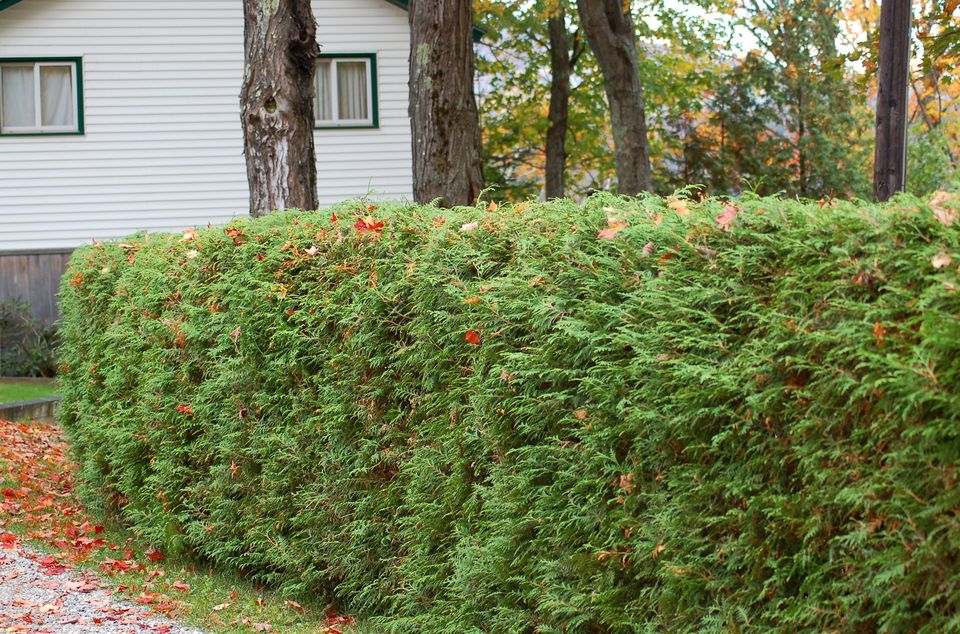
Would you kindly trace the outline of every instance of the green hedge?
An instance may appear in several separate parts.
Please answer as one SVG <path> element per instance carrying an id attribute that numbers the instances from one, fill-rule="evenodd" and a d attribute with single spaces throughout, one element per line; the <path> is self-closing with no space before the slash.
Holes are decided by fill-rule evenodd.
<path id="1" fill-rule="evenodd" d="M 960 227 L 947 225 L 960 209 L 959 201 L 903 198 L 888 206 L 758 199 L 724 203 L 596 196 L 580 206 L 570 202 L 459 209 L 349 203 L 331 212 L 289 213 L 176 235 L 143 235 L 79 249 L 63 284 L 62 421 L 72 437 L 86 495 L 100 501 L 157 544 L 242 571 L 291 593 L 320 596 L 397 632 L 940 632 L 960 630 Z"/>

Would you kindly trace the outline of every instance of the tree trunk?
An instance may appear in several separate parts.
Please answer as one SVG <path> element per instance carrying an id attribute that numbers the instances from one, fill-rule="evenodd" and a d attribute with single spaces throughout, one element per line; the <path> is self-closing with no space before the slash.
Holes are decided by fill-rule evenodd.
<path id="1" fill-rule="evenodd" d="M 569 121 L 569 103 L 571 88 L 572 59 L 566 23 L 566 15 L 562 5 L 557 14 L 549 18 L 548 23 L 552 75 L 549 112 L 549 124 L 546 141 L 545 192 L 546 199 L 562 198 L 565 194 L 564 178 L 565 174 L 566 156 L 565 140 Z"/>
<path id="2" fill-rule="evenodd" d="M 906 190 L 906 129 L 908 104 L 907 93 L 909 77 L 911 0 L 883 0 L 881 5 L 880 30 L 880 45 L 874 174 L 874 194 L 878 201 L 888 200 L 895 192 Z"/>
<path id="3" fill-rule="evenodd" d="M 582 25 L 588 41 L 599 62 L 604 76 L 616 152 L 616 163 L 619 194 L 630 195 L 653 190 L 642 89 L 640 82 L 637 58 L 636 40 L 631 16 L 621 0 L 577 0 Z"/>
<path id="4" fill-rule="evenodd" d="M 411 120 L 415 200 L 422 205 L 438 199 L 441 206 L 474 205 L 483 186 L 480 152 L 480 132 L 478 111 L 473 89 L 473 13 L 471 0 L 411 0 L 409 12 L 411 32 L 409 113 Z"/>
<path id="5" fill-rule="evenodd" d="M 320 49 L 316 41 L 316 26 L 309 0 L 243 0 L 245 19 L 245 69 L 241 100 L 246 162 L 250 194 L 250 215 L 257 216 L 289 208 L 314 209 L 318 208 L 316 164 L 313 133 L 314 119 L 312 103 L 314 63 Z"/>
<path id="6" fill-rule="evenodd" d="M 561 198 L 565 196 L 566 138 L 569 122 L 569 105 L 571 94 L 571 75 L 586 45 L 580 39 L 577 32 L 571 38 L 567 31 L 565 1 L 561 1 L 557 13 L 548 19 L 548 27 L 552 77 L 546 146 L 545 185 L 545 195 L 547 199 Z"/>

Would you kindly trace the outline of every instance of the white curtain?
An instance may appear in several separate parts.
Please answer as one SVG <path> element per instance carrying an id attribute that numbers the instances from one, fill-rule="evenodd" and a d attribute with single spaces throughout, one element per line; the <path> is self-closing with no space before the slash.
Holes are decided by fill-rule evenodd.
<path id="1" fill-rule="evenodd" d="M 314 113 L 316 121 L 328 121 L 332 120 L 332 99 L 330 82 L 331 62 L 327 61 L 317 61 L 315 69 Z"/>
<path id="2" fill-rule="evenodd" d="M 0 124 L 3 128 L 22 127 L 36 127 L 33 66 L 3 66 L 0 71 L 2 98 L 2 120 Z"/>
<path id="3" fill-rule="evenodd" d="M 43 126 L 54 126 L 65 127 L 74 125 L 74 115 L 72 82 L 70 66 L 41 66 L 40 71 L 41 95 L 41 122 Z"/>
<path id="4" fill-rule="evenodd" d="M 340 119 L 357 120 L 364 120 L 368 118 L 366 62 L 349 62 L 341 61 L 337 63 L 338 75 L 338 102 Z"/>

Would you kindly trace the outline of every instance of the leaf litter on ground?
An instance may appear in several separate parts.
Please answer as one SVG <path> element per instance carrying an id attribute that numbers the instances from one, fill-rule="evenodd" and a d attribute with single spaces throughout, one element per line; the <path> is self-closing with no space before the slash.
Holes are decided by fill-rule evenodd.
<path id="1" fill-rule="evenodd" d="M 143 543 L 134 534 L 85 508 L 73 493 L 74 466 L 69 459 L 67 443 L 58 425 L 37 422 L 21 423 L 0 420 L 0 562 L 32 560 L 42 576 L 51 578 L 40 590 L 57 588 L 66 597 L 101 593 L 127 603 L 94 599 L 94 608 L 104 611 L 103 616 L 70 616 L 63 599 L 35 605 L 26 600 L 13 614 L 0 610 L 0 632 L 60 631 L 67 625 L 107 625 L 114 623 L 138 626 L 143 632 L 174 632 L 174 620 L 215 632 L 319 632 L 329 634 L 360 632 L 354 619 L 317 606 L 278 596 L 233 574 L 207 570 L 193 562 L 168 556 L 153 544 Z M 0 585 L 17 583 L 28 576 L 23 567 L 1 566 Z M 56 619 L 55 629 L 44 629 Z"/>

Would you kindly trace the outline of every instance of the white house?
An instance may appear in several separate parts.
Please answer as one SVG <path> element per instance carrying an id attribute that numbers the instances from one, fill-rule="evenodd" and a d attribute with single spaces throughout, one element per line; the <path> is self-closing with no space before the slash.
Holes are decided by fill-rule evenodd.
<path id="1" fill-rule="evenodd" d="M 0 0 L 0 298 L 17 295 L 30 299 L 39 276 L 55 276 L 62 262 L 50 264 L 49 258 L 89 241 L 123 236 L 139 230 L 177 231 L 189 226 L 222 223 L 247 212 L 248 198 L 239 107 L 243 68 L 243 17 L 241 0 Z M 315 73 L 316 151 L 321 205 L 358 196 L 395 199 L 412 196 L 412 168 L 408 94 L 409 26 L 405 0 L 312 0 L 322 54 Z"/>

